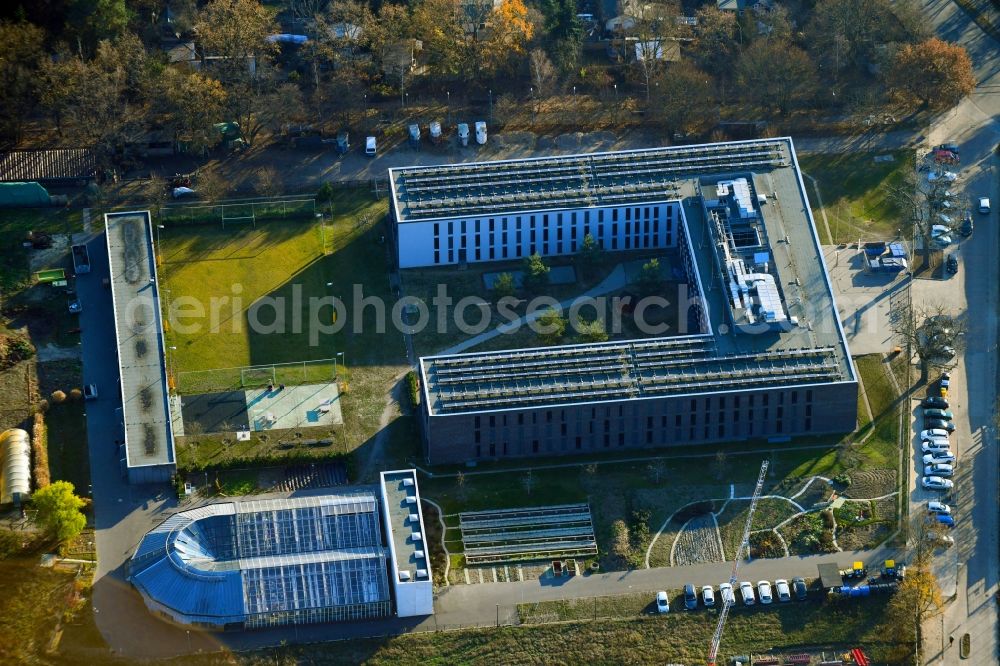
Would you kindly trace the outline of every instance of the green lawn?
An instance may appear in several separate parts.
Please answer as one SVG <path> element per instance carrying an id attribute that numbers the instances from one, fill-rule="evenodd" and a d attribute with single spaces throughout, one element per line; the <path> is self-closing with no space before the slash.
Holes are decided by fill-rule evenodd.
<path id="1" fill-rule="evenodd" d="M 182 393 L 228 389 L 240 385 L 239 371 L 203 372 L 211 369 L 328 359 L 344 353 L 337 370 L 343 394 L 344 427 L 337 427 L 336 451 L 352 450 L 372 441 L 393 378 L 405 369 L 406 357 L 402 337 L 390 321 L 392 302 L 387 275 L 389 268 L 380 222 L 386 211 L 386 200 L 375 200 L 367 190 L 339 191 L 333 203 L 333 214 L 325 225 L 310 221 L 260 223 L 257 228 L 214 225 L 182 226 L 161 230 L 161 276 L 175 312 L 190 312 L 188 303 L 202 303 L 206 317 L 180 321 L 200 324 L 200 330 L 186 330 L 175 324 L 167 333 L 167 345 L 177 349 L 168 355 L 176 387 Z M 207 461 L 222 462 L 234 448 L 215 437 L 199 436 L 178 446 L 181 466 L 196 466 Z M 337 332 L 321 332 L 311 321 L 333 328 L 335 308 L 318 300 L 326 296 L 338 298 L 344 305 Z M 264 298 L 280 306 L 263 308 L 255 331 L 249 326 L 248 307 Z M 236 291 L 241 301 L 237 308 L 229 302 L 218 309 L 218 326 L 213 330 L 210 319 L 212 299 L 232 298 Z M 384 302 L 384 322 L 375 306 L 355 307 L 355 295 Z M 306 379 L 332 379 L 333 364 L 313 368 L 317 375 Z M 363 228 L 356 223 L 365 214 L 372 222 Z M 289 376 L 302 371 L 293 368 Z"/>
<path id="2" fill-rule="evenodd" d="M 524 292 L 516 294 L 522 300 L 502 315 L 495 304 L 496 295 L 485 287 L 484 273 L 511 273 L 523 270 L 524 260 L 511 260 L 484 264 L 472 264 L 463 271 L 455 267 L 411 269 L 401 272 L 404 293 L 425 302 L 430 310 L 430 324 L 412 336 L 418 356 L 438 353 L 470 337 L 469 333 L 460 330 L 455 319 L 453 305 L 445 310 L 444 327 L 438 327 L 437 310 L 432 302 L 442 285 L 455 305 L 464 299 L 474 299 L 490 307 L 469 305 L 463 312 L 464 320 L 472 327 L 478 324 L 483 313 L 487 314 L 489 325 L 483 330 L 490 330 L 514 317 L 523 317 L 527 312 L 527 304 L 532 295 Z M 602 254 L 598 265 L 587 274 L 580 270 L 573 256 L 549 257 L 545 261 L 550 267 L 574 266 L 577 279 L 573 284 L 552 284 L 545 288 L 544 295 L 562 302 L 580 295 L 607 278 L 618 264 L 626 264 L 628 280 L 635 283 L 644 262 L 653 257 L 658 257 L 665 283 L 663 291 L 672 296 L 678 288 L 672 277 L 671 268 L 679 259 L 675 254 L 658 252 L 607 252 Z M 546 345 L 530 327 L 523 325 L 515 331 L 494 338 L 472 348 L 475 352 L 534 347 Z M 644 336 L 628 317 L 623 317 L 620 332 L 608 329 L 609 339 L 632 339 Z M 560 344 L 571 344 L 584 342 L 569 326 Z M 677 313 L 666 311 L 664 323 L 677 331 Z M 594 307 L 580 309 L 579 318 L 590 321 L 595 317 Z M 623 290 L 618 290 L 605 294 L 609 299 Z M 636 294 L 634 283 L 627 290 Z M 610 324 L 610 310 L 604 313 Z"/>
<path id="3" fill-rule="evenodd" d="M 895 159 L 891 162 L 873 162 L 874 153 L 863 152 L 840 154 L 816 154 L 800 156 L 799 161 L 802 170 L 818 182 L 832 238 L 828 238 L 813 183 L 809 178 L 805 179 L 821 240 L 825 243 L 841 243 L 894 238 L 901 224 L 898 207 L 888 198 L 886 187 L 903 184 L 907 172 L 913 170 L 913 156 L 911 151 L 898 151 L 890 153 Z"/>

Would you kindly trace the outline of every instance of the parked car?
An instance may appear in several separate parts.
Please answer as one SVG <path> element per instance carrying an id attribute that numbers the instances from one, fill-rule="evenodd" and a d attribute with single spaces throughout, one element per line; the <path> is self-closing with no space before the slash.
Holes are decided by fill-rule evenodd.
<path id="1" fill-rule="evenodd" d="M 960 153 L 959 147 L 957 143 L 950 141 L 951 142 L 946 142 L 936 146 L 935 150 L 943 150 L 948 151 L 957 155 Z"/>
<path id="2" fill-rule="evenodd" d="M 924 429 L 920 435 L 921 439 L 943 439 L 947 440 L 949 438 L 949 434 L 946 430 L 942 429 Z"/>
<path id="3" fill-rule="evenodd" d="M 950 479 L 946 479 L 938 476 L 924 476 L 922 479 L 922 484 L 923 488 L 933 490 L 949 490 L 953 488 L 953 483 Z"/>
<path id="4" fill-rule="evenodd" d="M 740 583 L 740 591 L 743 602 L 745 606 L 752 606 L 755 604 L 754 591 L 753 585 L 748 581 L 744 581 Z"/>
<path id="5" fill-rule="evenodd" d="M 711 608 L 715 606 L 715 596 L 713 587 L 710 585 L 706 585 L 701 588 L 702 601 L 706 607 Z"/>
<path id="6" fill-rule="evenodd" d="M 85 400 L 92 400 L 98 398 L 98 390 L 96 384 L 88 384 L 84 386 L 84 396 Z"/>
<path id="7" fill-rule="evenodd" d="M 376 137 L 372 136 L 366 136 L 366 147 L 365 152 L 367 156 L 372 157 L 376 156 L 377 148 L 376 141 Z"/>
<path id="8" fill-rule="evenodd" d="M 959 263 L 956 254 L 949 254 L 946 260 L 946 269 L 947 273 L 952 274 L 956 274 L 959 269 Z"/>
<path id="9" fill-rule="evenodd" d="M 926 453 L 923 457 L 923 461 L 925 465 L 930 464 L 946 463 L 949 464 L 955 462 L 955 457 L 951 450 L 946 449 Z"/>
<path id="10" fill-rule="evenodd" d="M 777 579 L 775 582 L 775 589 L 779 602 L 787 602 L 791 600 L 791 594 L 787 579 L 783 579 Z"/>
<path id="11" fill-rule="evenodd" d="M 940 524 L 942 524 L 948 527 L 953 527 L 957 524 L 953 516 L 949 514 L 936 514 L 935 517 L 936 521 Z"/>
<path id="12" fill-rule="evenodd" d="M 952 510 L 949 504 L 938 501 L 929 501 L 927 504 L 928 513 L 943 514 L 951 514 Z"/>
<path id="13" fill-rule="evenodd" d="M 808 593 L 807 587 L 804 579 L 800 577 L 792 578 L 792 585 L 795 596 L 797 600 L 802 601 L 806 600 Z"/>
<path id="14" fill-rule="evenodd" d="M 954 417 L 954 413 L 949 410 L 944 410 L 937 408 L 928 408 L 924 410 L 924 418 L 935 418 L 947 420 L 951 421 Z"/>
<path id="15" fill-rule="evenodd" d="M 765 580 L 757 582 L 757 588 L 758 594 L 761 604 L 767 605 L 773 602 L 772 592 L 770 583 Z"/>
<path id="16" fill-rule="evenodd" d="M 926 476 L 949 477 L 953 476 L 954 472 L 954 468 L 953 465 L 945 463 L 933 463 L 935 464 L 925 465 L 924 469 L 924 473 Z"/>
<path id="17" fill-rule="evenodd" d="M 693 610 L 697 608 L 698 597 L 694 585 L 689 583 L 684 586 L 684 598 L 685 610 Z"/>
<path id="18" fill-rule="evenodd" d="M 78 314 L 82 312 L 82 305 L 78 299 L 72 299 L 68 304 L 68 309 L 69 313 L 74 314 Z"/>
<path id="19" fill-rule="evenodd" d="M 936 396 L 931 396 L 924 399 L 923 406 L 932 408 L 947 409 L 949 405 L 948 401 L 944 398 Z"/>
<path id="20" fill-rule="evenodd" d="M 487 142 L 487 127 L 485 122 L 481 121 L 477 121 L 475 124 L 475 130 L 476 140 L 477 144 L 481 145 L 485 145 Z"/>
<path id="21" fill-rule="evenodd" d="M 939 419 L 925 419 L 924 424 L 925 429 L 943 429 L 953 433 L 956 427 L 951 421 Z"/>
<path id="22" fill-rule="evenodd" d="M 668 613 L 670 609 L 668 597 L 666 591 L 659 591 L 656 595 L 656 606 L 657 612 L 661 614 Z"/>
<path id="23" fill-rule="evenodd" d="M 727 582 L 719 585 L 719 596 L 723 604 L 735 605 L 736 601 L 735 594 L 732 585 Z"/>
<path id="24" fill-rule="evenodd" d="M 927 440 L 922 440 L 921 444 L 921 448 L 924 453 L 926 453 L 950 450 L 950 442 L 946 439 L 929 439 Z"/>
<path id="25" fill-rule="evenodd" d="M 941 376 L 939 380 L 939 384 L 940 388 L 944 389 L 948 389 L 950 386 L 950 373 L 944 372 Z"/>
<path id="26" fill-rule="evenodd" d="M 978 200 L 978 212 L 982 214 L 989 214 L 991 210 L 990 201 L 989 197 L 980 197 Z"/>
<path id="27" fill-rule="evenodd" d="M 967 237 L 971 236 L 974 230 L 974 223 L 971 215 L 967 214 L 963 217 L 962 223 L 960 227 L 960 232 L 963 236 Z"/>
<path id="28" fill-rule="evenodd" d="M 459 123 L 457 126 L 457 135 L 460 142 L 463 147 L 468 146 L 469 136 L 469 125 L 466 123 Z"/>

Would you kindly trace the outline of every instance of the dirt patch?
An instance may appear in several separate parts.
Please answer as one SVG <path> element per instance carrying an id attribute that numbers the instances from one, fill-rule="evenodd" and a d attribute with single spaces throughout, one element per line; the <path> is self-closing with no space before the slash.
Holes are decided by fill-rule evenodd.
<path id="1" fill-rule="evenodd" d="M 33 413 L 33 402 L 30 390 L 35 371 L 35 364 L 31 359 L 16 364 L 0 372 L 0 430 L 15 427 L 26 427 Z"/>
<path id="2" fill-rule="evenodd" d="M 674 551 L 674 564 L 678 566 L 707 562 L 717 562 L 725 559 L 721 551 L 715 522 L 711 514 L 707 514 L 691 519 L 679 534 Z"/>
<path id="3" fill-rule="evenodd" d="M 879 522 L 860 526 L 838 527 L 837 537 L 838 543 L 843 550 L 866 550 L 874 548 L 887 539 L 894 529 L 895 523 Z"/>
<path id="4" fill-rule="evenodd" d="M 845 497 L 856 499 L 866 499 L 878 497 L 891 493 L 897 489 L 896 471 L 889 469 L 872 469 L 872 470 L 848 472 L 851 479 L 851 485 L 841 493 Z"/>

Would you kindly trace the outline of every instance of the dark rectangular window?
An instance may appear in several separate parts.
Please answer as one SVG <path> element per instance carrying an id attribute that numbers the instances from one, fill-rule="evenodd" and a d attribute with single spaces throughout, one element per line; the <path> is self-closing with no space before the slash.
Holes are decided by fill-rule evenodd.
<path id="1" fill-rule="evenodd" d="M 561 436 L 566 436 L 567 434 L 567 425 L 566 423 L 562 423 L 561 425 L 560 423 Z"/>
<path id="2" fill-rule="evenodd" d="M 538 453 L 539 449 L 539 444 L 538 440 L 533 440 L 532 445 L 532 452 L 534 453 Z"/>
<path id="3" fill-rule="evenodd" d="M 518 417 L 518 425 L 523 425 L 524 423 L 524 414 L 519 412 Z"/>
<path id="4" fill-rule="evenodd" d="M 489 454 L 491 457 L 495 457 L 496 453 L 496 448 L 495 443 L 491 443 L 489 446 Z"/>
<path id="5" fill-rule="evenodd" d="M 648 444 L 652 444 L 653 436 L 653 432 L 654 431 L 650 430 L 646 432 L 646 443 Z"/>
<path id="6" fill-rule="evenodd" d="M 625 442 L 625 435 L 623 432 L 619 432 L 618 437 L 618 445 L 620 446 L 624 446 Z"/>
<path id="7" fill-rule="evenodd" d="M 809 390 L 806 390 L 806 402 L 812 402 L 813 398 L 813 392 L 811 389 L 807 389 Z"/>
<path id="8" fill-rule="evenodd" d="M 675 417 L 675 427 L 681 427 L 682 423 L 682 415 L 680 414 L 676 414 Z"/>

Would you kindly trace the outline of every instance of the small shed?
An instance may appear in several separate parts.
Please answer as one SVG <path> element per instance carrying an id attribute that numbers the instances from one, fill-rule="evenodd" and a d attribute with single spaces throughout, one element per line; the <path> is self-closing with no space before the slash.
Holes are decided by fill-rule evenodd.
<path id="1" fill-rule="evenodd" d="M 843 581 L 841 576 L 839 567 L 836 562 L 829 562 L 817 564 L 819 577 L 824 590 L 829 590 L 842 585 Z"/>
<path id="2" fill-rule="evenodd" d="M 18 505 L 30 494 L 30 461 L 31 455 L 29 434 L 21 429 L 9 429 L 0 434 L 0 504 L 8 504 L 13 503 Z"/>

